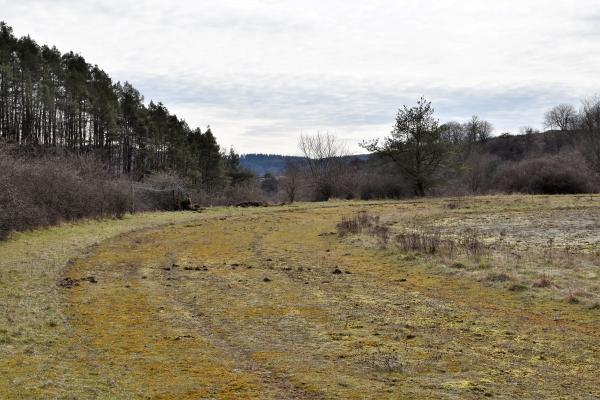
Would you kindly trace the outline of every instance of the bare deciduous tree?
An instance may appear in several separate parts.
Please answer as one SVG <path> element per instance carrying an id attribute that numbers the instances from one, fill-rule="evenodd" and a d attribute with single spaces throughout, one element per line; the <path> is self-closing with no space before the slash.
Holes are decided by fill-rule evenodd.
<path id="1" fill-rule="evenodd" d="M 539 131 L 539 130 L 532 128 L 534 127 L 528 126 L 524 126 L 519 129 L 519 133 L 522 135 L 532 135 L 540 132 Z"/>
<path id="2" fill-rule="evenodd" d="M 309 178 L 314 190 L 314 200 L 321 201 L 326 201 L 333 195 L 336 182 L 343 173 L 343 163 L 342 158 L 348 154 L 345 145 L 333 135 L 326 133 L 324 134 L 318 133 L 314 135 L 306 135 L 302 134 L 299 139 L 298 146 L 300 150 L 305 158 L 306 168 Z"/>
<path id="3" fill-rule="evenodd" d="M 473 116 L 470 121 L 466 122 L 464 125 L 464 129 L 467 141 L 469 146 L 474 144 L 478 142 L 486 142 L 490 138 L 493 131 L 493 125 L 487 121 L 481 119 L 477 116 Z"/>
<path id="4" fill-rule="evenodd" d="M 582 102 L 582 109 L 580 119 L 580 121 L 582 128 L 591 131 L 596 130 L 600 130 L 600 96 L 595 96 L 590 98 L 584 99 Z"/>
<path id="5" fill-rule="evenodd" d="M 300 166 L 295 162 L 287 160 L 284 175 L 280 180 L 280 186 L 286 196 L 288 202 L 293 203 L 297 199 L 301 184 L 302 178 L 302 172 Z"/>
<path id="6" fill-rule="evenodd" d="M 480 193 L 484 187 L 485 183 L 490 181 L 494 166 L 498 163 L 499 159 L 498 157 L 490 154 L 474 152 L 465 160 L 464 165 L 465 170 L 463 178 L 466 184 L 472 193 Z"/>
<path id="7" fill-rule="evenodd" d="M 578 117 L 576 109 L 572 105 L 568 104 L 559 104 L 546 112 L 544 118 L 544 126 L 551 129 L 553 128 L 557 128 L 563 131 L 571 130 L 575 127 Z"/>
<path id="8" fill-rule="evenodd" d="M 582 101 L 582 110 L 580 114 L 580 123 L 581 127 L 586 133 L 586 139 L 585 148 L 583 151 L 590 164 L 591 167 L 595 172 L 600 174 L 600 96 L 596 96 Z"/>

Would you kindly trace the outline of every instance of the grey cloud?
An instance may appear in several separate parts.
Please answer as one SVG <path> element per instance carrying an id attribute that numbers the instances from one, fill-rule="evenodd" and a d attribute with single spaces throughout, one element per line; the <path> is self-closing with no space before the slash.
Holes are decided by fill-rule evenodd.
<path id="1" fill-rule="evenodd" d="M 2 15 L 19 35 L 29 33 L 41 43 L 55 44 L 63 51 L 76 50 L 118 79 L 129 79 L 147 98 L 163 102 L 182 117 L 202 125 L 219 122 L 229 141 L 250 147 L 253 140 L 262 145 L 295 146 L 295 138 L 301 130 L 327 130 L 350 136 L 388 134 L 397 109 L 404 104 L 413 104 L 421 94 L 432 100 L 440 120 L 465 119 L 475 114 L 491 121 L 499 131 L 517 129 L 522 125 L 538 125 L 546 108 L 559 102 L 579 103 L 579 98 L 599 91 L 596 68 L 600 60 L 600 10 L 596 0 L 580 0 L 576 7 L 560 1 L 514 0 L 485 4 L 479 0 L 420 1 L 384 0 L 365 2 L 342 0 L 213 0 L 168 2 L 157 0 L 135 1 L 125 0 L 0 0 Z"/>
<path id="2" fill-rule="evenodd" d="M 232 119 L 246 119 L 292 121 L 298 126 L 313 126 L 330 127 L 356 125 L 360 126 L 391 124 L 397 109 L 405 104 L 411 105 L 423 94 L 432 101 L 441 119 L 461 118 L 466 119 L 475 114 L 491 120 L 500 128 L 517 128 L 527 120 L 533 125 L 540 119 L 542 110 L 558 101 L 578 102 L 578 98 L 569 94 L 565 88 L 516 87 L 496 91 L 471 89 L 451 89 L 436 87 L 419 89 L 409 86 L 388 86 L 383 83 L 374 83 L 324 79 L 314 83 L 309 79 L 288 82 L 285 78 L 265 77 L 244 77 L 235 82 L 218 79 L 176 79 L 164 76 L 146 77 L 136 83 L 149 98 L 160 99 L 167 104 L 185 104 L 188 108 L 195 106 L 202 108 L 211 107 L 228 113 Z M 264 131 L 247 125 L 245 132 L 250 135 Z"/>

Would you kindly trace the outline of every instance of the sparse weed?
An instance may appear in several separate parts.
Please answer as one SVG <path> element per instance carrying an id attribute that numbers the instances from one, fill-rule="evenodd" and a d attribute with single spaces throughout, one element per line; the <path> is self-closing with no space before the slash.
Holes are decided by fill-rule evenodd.
<path id="1" fill-rule="evenodd" d="M 394 239 L 397 246 L 404 252 L 418 252 L 428 254 L 436 254 L 440 249 L 442 241 L 439 234 L 435 234 L 429 235 L 416 232 L 412 232 L 410 233 L 401 233 L 396 235 Z"/>
<path id="2" fill-rule="evenodd" d="M 515 292 L 518 292 L 527 290 L 528 288 L 527 286 L 521 283 L 514 283 L 508 287 L 508 290 Z"/>
<path id="3" fill-rule="evenodd" d="M 571 304 L 576 304 L 580 303 L 580 300 L 572 290 L 569 290 L 567 294 L 566 301 Z"/>
<path id="4" fill-rule="evenodd" d="M 438 225 L 437 219 L 410 216 L 396 221 L 392 224 L 382 224 L 380 216 L 373 216 L 362 211 L 351 217 L 345 217 L 337 226 L 339 236 L 366 234 L 375 238 L 382 247 L 390 249 L 396 248 L 403 253 L 402 261 L 413 261 L 420 255 L 427 256 L 443 265 L 447 266 L 447 273 L 456 274 L 458 269 L 480 281 L 495 282 L 506 282 L 505 288 L 512 291 L 521 291 L 532 288 L 553 290 L 555 299 L 560 300 L 566 294 L 560 290 L 565 287 L 562 281 L 568 270 L 578 270 L 596 265 L 600 262 L 598 252 L 579 251 L 577 247 L 562 247 L 554 236 L 547 239 L 537 247 L 529 247 L 526 235 L 531 235 L 529 231 L 523 232 L 507 227 L 506 222 L 502 222 L 496 236 L 493 229 L 486 226 L 459 224 L 456 230 L 452 225 L 446 225 L 443 218 Z M 598 300 L 597 292 L 584 285 L 588 290 L 582 292 L 572 291 L 568 301 L 572 303 L 584 302 L 588 305 Z M 547 274 L 530 274 L 543 268 L 553 271 L 551 277 Z M 453 209 L 455 203 L 449 202 L 442 207 Z M 487 239 L 489 243 L 482 238 L 482 233 Z M 577 285 L 584 284 L 578 279 Z"/>
<path id="5" fill-rule="evenodd" d="M 469 256 L 478 257 L 484 255 L 487 251 L 486 247 L 477 237 L 477 233 L 473 230 L 469 229 L 464 231 L 462 236 L 459 241 L 461 246 Z"/>
<path id="6" fill-rule="evenodd" d="M 506 273 L 501 272 L 503 273 L 491 273 L 486 276 L 486 280 L 492 282 L 504 282 L 512 280 L 512 277 Z"/>
<path id="7" fill-rule="evenodd" d="M 364 231 L 369 231 L 375 227 L 379 225 L 379 216 L 372 216 L 367 213 L 363 211 L 354 216 L 350 218 L 346 217 L 342 217 L 342 220 L 336 226 L 338 234 L 341 237 L 349 235 L 362 233 Z"/>
<path id="8" fill-rule="evenodd" d="M 551 278 L 544 274 L 541 278 L 535 281 L 532 286 L 535 288 L 548 288 L 557 286 L 554 283 Z"/>
<path id="9" fill-rule="evenodd" d="M 365 363 L 375 370 L 381 372 L 404 372 L 405 368 L 397 353 L 395 349 L 390 351 L 384 350 L 383 351 L 381 347 L 377 347 L 374 353 L 371 354 L 370 357 L 365 360 Z"/>

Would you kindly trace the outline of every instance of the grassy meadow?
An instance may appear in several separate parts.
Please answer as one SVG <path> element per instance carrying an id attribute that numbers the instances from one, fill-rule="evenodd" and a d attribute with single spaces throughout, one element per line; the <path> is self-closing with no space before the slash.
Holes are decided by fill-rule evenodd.
<path id="1" fill-rule="evenodd" d="M 158 213 L 127 216 L 121 220 L 91 221 L 15 235 L 0 245 L 0 399 L 49 398 L 72 399 L 254 399 L 575 398 L 600 398 L 600 206 L 600 196 L 581 196 L 497 196 L 396 201 L 343 201 L 245 209 L 215 208 L 199 213 Z M 340 222 L 356 221 L 348 230 Z"/>

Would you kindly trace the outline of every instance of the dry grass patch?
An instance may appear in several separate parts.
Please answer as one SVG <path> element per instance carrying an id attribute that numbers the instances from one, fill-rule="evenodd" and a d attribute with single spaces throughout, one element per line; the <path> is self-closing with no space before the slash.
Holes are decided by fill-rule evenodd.
<path id="1" fill-rule="evenodd" d="M 398 251 L 393 235 L 425 226 L 446 212 L 476 216 L 492 207 L 505 208 L 504 213 L 527 212 L 541 206 L 564 207 L 577 200 L 523 198 L 527 208 L 508 197 L 461 200 L 459 208 L 444 208 L 442 200 L 395 202 L 340 202 L 247 210 L 210 210 L 203 214 L 173 214 L 150 221 L 139 219 L 61 228 L 47 235 L 40 231 L 0 247 L 16 264 L 2 264 L 2 300 L 11 302 L 13 323 L 0 325 L 0 349 L 9 356 L 0 360 L 0 398 L 300 398 L 304 399 L 421 398 L 497 398 L 600 397 L 597 372 L 600 367 L 598 310 L 544 295 L 553 289 L 506 290 L 510 286 L 540 279 L 544 273 L 521 260 L 518 268 L 505 268 L 493 242 L 482 241 L 490 252 L 475 256 L 460 244 L 460 239 L 440 228 L 440 241 L 452 240 L 456 247 L 451 258 L 442 244 L 434 254 Z M 332 233 L 343 216 L 351 218 L 359 211 L 380 216 L 379 225 L 389 227 L 387 246 L 372 227 L 341 237 Z M 581 276 L 590 270 L 574 265 L 569 286 L 561 283 L 562 276 L 548 269 L 547 276 L 583 300 L 592 289 L 579 292 Z M 18 263 L 24 260 L 38 266 L 32 275 Z M 44 250 L 52 249 L 53 264 L 43 265 Z M 56 285 L 66 277 L 79 283 L 68 288 Z M 511 280 L 489 281 L 484 278 L 505 273 Z"/>
<path id="2" fill-rule="evenodd" d="M 98 382 L 94 377 L 94 373 L 84 368 L 80 371 L 70 367 L 70 361 L 78 356 L 70 352 L 68 339 L 71 333 L 60 303 L 60 292 L 62 288 L 57 284 L 64 278 L 62 271 L 69 260 L 79 257 L 89 248 L 108 238 L 134 230 L 187 221 L 195 221 L 206 217 L 192 213 L 154 213 L 150 214 L 128 215 L 121 220 L 90 221 L 70 224 L 31 232 L 15 234 L 7 241 L 0 243 L 0 320 L 0 398 L 71 398 L 75 396 L 92 397 L 104 392 L 111 393 L 109 382 Z"/>
<path id="3" fill-rule="evenodd" d="M 448 267 L 446 272 L 502 285 L 516 292 L 534 288 L 541 297 L 547 295 L 557 300 L 575 297 L 587 306 L 600 300 L 600 293 L 597 289 L 600 282 L 600 255 L 596 248 L 600 243 L 600 236 L 596 228 L 600 217 L 600 196 L 500 196 L 428 201 L 427 206 L 420 203 L 408 204 L 371 217 L 369 228 L 353 233 L 370 235 L 377 239 L 380 247 L 383 243 L 406 253 L 413 252 L 433 257 L 432 262 Z M 585 292 L 585 296 L 570 296 L 569 287 L 576 287 Z M 382 240 L 376 232 L 381 228 L 391 240 Z M 507 286 L 504 282 L 514 282 Z"/>

